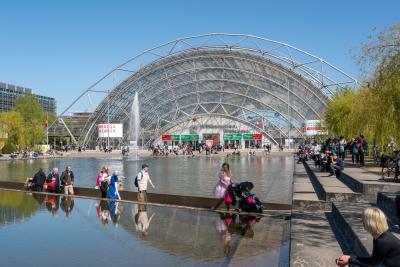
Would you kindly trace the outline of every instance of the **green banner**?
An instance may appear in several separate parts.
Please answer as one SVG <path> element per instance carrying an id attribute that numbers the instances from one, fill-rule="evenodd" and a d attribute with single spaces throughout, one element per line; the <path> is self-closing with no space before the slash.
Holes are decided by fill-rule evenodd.
<path id="1" fill-rule="evenodd" d="M 223 137 L 224 140 L 241 140 L 242 138 L 242 134 L 232 133 L 234 134 L 224 134 Z"/>
<path id="2" fill-rule="evenodd" d="M 253 138 L 253 134 L 249 133 L 245 133 L 247 134 L 243 134 L 243 139 L 248 140 L 252 140 Z"/>
<path id="3" fill-rule="evenodd" d="M 199 139 L 199 135 L 195 134 L 187 134 L 183 135 L 180 135 L 181 140 L 184 141 L 198 141 Z"/>
<path id="4" fill-rule="evenodd" d="M 180 135 L 171 135 L 171 140 L 174 141 L 179 141 L 180 139 Z"/>

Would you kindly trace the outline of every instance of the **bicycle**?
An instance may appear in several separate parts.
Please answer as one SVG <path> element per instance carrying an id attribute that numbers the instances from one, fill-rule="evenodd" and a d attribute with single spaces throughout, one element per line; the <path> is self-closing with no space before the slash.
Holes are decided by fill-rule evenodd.
<path id="1" fill-rule="evenodd" d="M 395 174 L 397 163 L 397 158 L 388 156 L 384 157 L 384 154 L 381 158 L 381 173 L 383 181 L 385 181 L 385 175 L 387 179 L 388 178 L 391 178 L 391 174 Z"/>

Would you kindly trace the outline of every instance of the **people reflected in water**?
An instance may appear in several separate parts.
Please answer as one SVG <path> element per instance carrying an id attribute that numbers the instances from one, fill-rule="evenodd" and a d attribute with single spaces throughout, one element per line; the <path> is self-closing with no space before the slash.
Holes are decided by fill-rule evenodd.
<path id="1" fill-rule="evenodd" d="M 96 207 L 96 209 L 98 217 L 101 221 L 104 226 L 108 224 L 111 219 L 108 203 L 108 201 L 106 200 L 101 200 L 99 204 Z"/>
<path id="2" fill-rule="evenodd" d="M 109 201 L 108 204 L 109 212 L 111 220 L 116 228 L 118 225 L 121 215 L 123 211 L 123 207 L 119 201 Z"/>
<path id="3" fill-rule="evenodd" d="M 74 199 L 70 196 L 66 196 L 62 198 L 60 206 L 61 208 L 65 213 L 66 217 L 70 217 L 71 216 L 74 205 Z"/>
<path id="4" fill-rule="evenodd" d="M 218 233 L 220 233 L 222 239 L 224 244 L 224 254 L 229 256 L 231 249 L 231 242 L 234 234 L 235 235 L 245 238 L 250 239 L 254 238 L 254 231 L 252 228 L 260 219 L 260 217 L 239 215 L 237 214 L 220 213 L 220 217 L 216 224 L 216 229 Z"/>
<path id="5" fill-rule="evenodd" d="M 47 209 L 52 215 L 53 217 L 57 218 L 58 216 L 58 212 L 60 204 L 60 198 L 59 196 L 51 195 L 46 195 L 46 197 L 44 201 L 44 204 Z"/>
<path id="6" fill-rule="evenodd" d="M 142 205 L 138 205 L 138 212 L 136 213 L 134 218 L 136 230 L 139 232 L 145 237 L 149 234 L 149 228 L 151 221 L 154 217 L 156 213 L 153 213 L 148 219 L 147 207 L 148 206 L 144 205 L 140 204 Z"/>

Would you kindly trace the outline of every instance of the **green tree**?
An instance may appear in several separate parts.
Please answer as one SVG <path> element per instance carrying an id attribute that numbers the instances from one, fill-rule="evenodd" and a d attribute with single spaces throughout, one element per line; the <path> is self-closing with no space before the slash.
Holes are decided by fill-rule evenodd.
<path id="1" fill-rule="evenodd" d="M 45 127 L 46 115 L 41 105 L 38 101 L 34 96 L 30 94 L 26 94 L 17 98 L 15 107 L 14 111 L 18 112 L 22 115 L 26 129 L 29 133 L 27 143 L 31 145 L 39 144 L 43 142 L 45 138 Z"/>
<path id="2" fill-rule="evenodd" d="M 387 146 L 388 141 L 392 139 L 395 141 L 397 148 L 400 148 L 400 24 L 397 24 L 385 30 L 380 32 L 375 31 L 369 38 L 368 42 L 362 45 L 360 53 L 357 57 L 359 65 L 364 77 L 368 77 L 367 81 L 365 86 L 354 90 L 347 90 L 339 92 L 329 101 L 325 119 L 328 128 L 335 136 L 344 135 L 348 138 L 355 135 L 362 133 L 371 141 L 373 141 L 383 149 Z"/>
<path id="3" fill-rule="evenodd" d="M 13 111 L 7 112 L 0 113 L 0 124 L 3 124 L 4 130 L 8 135 L 6 146 L 15 148 L 15 145 L 19 145 L 22 149 L 24 147 L 28 144 L 27 141 L 28 139 L 24 121 L 22 115 L 18 112 Z"/>

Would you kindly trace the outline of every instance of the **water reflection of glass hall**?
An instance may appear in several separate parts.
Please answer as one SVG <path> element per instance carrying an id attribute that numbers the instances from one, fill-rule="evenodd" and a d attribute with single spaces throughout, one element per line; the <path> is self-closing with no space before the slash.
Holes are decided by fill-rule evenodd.
<path id="1" fill-rule="evenodd" d="M 1 224 L 0 228 L 2 252 L 9 256 L 2 258 L 2 264 L 18 266 L 53 266 L 55 261 L 32 259 L 32 255 L 42 255 L 43 251 L 56 260 L 57 266 L 90 266 L 95 262 L 107 266 L 122 266 L 133 262 L 150 266 L 218 266 L 230 264 L 237 265 L 276 266 L 287 263 L 288 255 L 288 235 L 289 223 L 283 215 L 269 215 L 260 219 L 239 217 L 233 218 L 223 214 L 201 211 L 149 206 L 141 207 L 135 204 L 108 202 L 78 199 L 71 199 L 74 204 L 73 209 L 66 207 L 72 202 L 66 202 L 66 198 L 53 196 L 31 196 L 17 192 L 7 192 L 0 190 L 0 212 Z M 12 204 L 23 198 L 26 206 L 34 207 L 27 214 L 24 205 Z M 103 223 L 104 215 L 101 210 L 106 209 L 110 217 L 109 223 Z M 65 257 L 65 245 L 71 255 L 70 261 L 57 260 Z M 31 252 L 21 254 L 21 244 Z M 141 222 L 146 225 L 147 233 L 143 234 L 143 227 L 137 225 Z"/>

